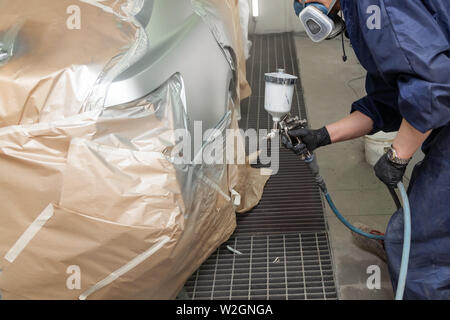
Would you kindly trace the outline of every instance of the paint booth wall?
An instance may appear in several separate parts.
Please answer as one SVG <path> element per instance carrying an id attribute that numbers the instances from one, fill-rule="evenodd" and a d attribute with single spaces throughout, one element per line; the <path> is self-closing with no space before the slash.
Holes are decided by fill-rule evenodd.
<path id="1" fill-rule="evenodd" d="M 259 1 L 259 16 L 255 18 L 250 18 L 249 33 L 252 34 L 260 34 L 269 33 L 288 32 L 292 31 L 297 32 L 305 31 L 294 11 L 293 6 L 293 0 L 249 0 L 251 6 L 252 1 Z"/>

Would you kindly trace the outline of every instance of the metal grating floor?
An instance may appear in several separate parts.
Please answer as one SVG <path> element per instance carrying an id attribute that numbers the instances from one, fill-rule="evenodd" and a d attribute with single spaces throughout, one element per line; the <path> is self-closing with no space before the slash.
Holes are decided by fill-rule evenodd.
<path id="1" fill-rule="evenodd" d="M 264 235 L 254 236 L 234 236 L 226 244 L 222 246 L 207 260 L 186 284 L 185 288 L 193 299 L 202 299 L 277 300 L 336 299 L 332 266 L 326 232 L 321 233 Z M 227 244 L 242 253 L 242 255 L 234 254 L 227 249 Z"/>
<path id="2" fill-rule="evenodd" d="M 321 194 L 307 166 L 288 150 L 280 149 L 280 169 L 278 174 L 271 177 L 266 185 L 261 203 L 249 213 L 237 215 L 237 228 L 231 239 L 220 247 L 192 276 L 187 282 L 185 288 L 191 299 L 299 299 L 337 299 L 332 262 Z M 252 96 L 241 103 L 242 118 L 240 124 L 242 129 L 271 129 L 272 121 L 264 109 L 264 73 L 271 72 L 283 67 L 287 73 L 299 76 L 296 52 L 292 33 L 255 35 L 249 38 L 253 42 L 251 57 L 247 63 L 247 76 L 253 90 Z M 293 101 L 292 114 L 307 118 L 300 80 L 296 87 Z M 242 255 L 232 253 L 226 246 L 239 250 Z"/>

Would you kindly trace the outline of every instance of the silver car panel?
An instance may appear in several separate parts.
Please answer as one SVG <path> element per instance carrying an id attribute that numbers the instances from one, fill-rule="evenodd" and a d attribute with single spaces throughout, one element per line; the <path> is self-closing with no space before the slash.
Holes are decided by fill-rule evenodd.
<path id="1" fill-rule="evenodd" d="M 202 18 L 193 11 L 190 1 L 156 0 L 153 4 L 151 18 L 147 27 L 150 46 L 149 51 L 137 62 L 117 77 L 110 87 L 106 101 L 106 107 L 126 103 L 144 97 L 157 88 L 175 73 L 180 73 L 185 83 L 188 116 L 190 121 L 189 126 L 192 133 L 193 121 L 202 121 L 203 131 L 214 127 L 223 119 L 229 107 L 229 97 L 232 92 L 234 73 L 224 53 L 223 47 L 219 45 L 209 27 Z"/>

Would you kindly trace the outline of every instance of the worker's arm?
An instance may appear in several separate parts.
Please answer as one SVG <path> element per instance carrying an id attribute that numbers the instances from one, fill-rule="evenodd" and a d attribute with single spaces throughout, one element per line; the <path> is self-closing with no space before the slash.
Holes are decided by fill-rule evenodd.
<path id="1" fill-rule="evenodd" d="M 328 133 L 330 142 L 335 143 L 350 140 L 364 136 L 371 133 L 373 129 L 373 120 L 357 110 L 348 116 L 336 122 L 326 126 Z M 417 130 L 405 120 L 403 120 L 398 134 L 394 141 L 393 146 L 396 151 L 399 158 L 408 159 L 412 157 L 430 134 L 431 130 L 424 134 Z M 309 140 L 307 136 L 312 135 L 316 132 L 319 133 L 319 130 L 300 129 L 289 132 L 292 136 L 301 138 L 304 140 Z M 311 151 L 325 144 L 317 143 L 315 144 Z"/>
<path id="2" fill-rule="evenodd" d="M 359 111 L 356 111 L 347 117 L 326 127 L 330 136 L 331 142 L 334 143 L 354 139 L 368 134 L 372 132 L 373 124 L 373 120 Z M 431 130 L 425 133 L 422 133 L 416 129 L 404 119 L 403 120 L 397 136 L 394 141 L 393 146 L 399 158 L 404 159 L 410 159 L 431 133 Z"/>
<path id="3" fill-rule="evenodd" d="M 373 120 L 359 111 L 356 111 L 345 118 L 326 127 L 329 133 L 332 144 L 333 143 L 354 139 L 371 133 L 373 126 Z M 406 159 L 411 158 L 431 133 L 431 130 L 425 133 L 422 133 L 416 129 L 404 119 L 403 120 L 398 135 L 394 141 L 393 146 L 396 151 L 399 158 Z"/>
<path id="4" fill-rule="evenodd" d="M 395 188 L 400 181 L 402 181 L 405 172 L 409 161 L 417 150 L 423 143 L 430 134 L 431 130 L 425 133 L 422 133 L 416 129 L 404 119 L 402 122 L 399 132 L 393 144 L 393 149 L 395 150 L 396 158 L 400 159 L 400 162 L 396 159 L 391 159 L 388 153 L 381 157 L 374 168 L 376 176 L 387 185 L 392 188 Z"/>
<path id="5" fill-rule="evenodd" d="M 402 159 L 407 159 L 411 158 L 414 154 L 428 137 L 431 133 L 431 130 L 425 133 L 422 133 L 416 129 L 405 120 L 403 120 L 398 134 L 394 141 L 393 146 L 396 152 L 398 157 Z"/>
<path id="6" fill-rule="evenodd" d="M 374 123 L 373 120 L 364 114 L 358 111 L 355 111 L 348 116 L 343 119 L 332 124 L 326 126 L 332 143 L 335 143 L 349 140 L 361 137 L 368 134 L 372 132 Z"/>
<path id="7" fill-rule="evenodd" d="M 334 143 L 354 139 L 363 136 L 372 132 L 373 128 L 373 120 L 369 117 L 358 111 L 355 111 L 344 119 L 317 130 L 307 129 L 290 130 L 289 135 L 293 138 L 299 138 L 303 142 L 294 146 L 286 137 L 282 136 L 282 142 L 285 147 L 292 150 L 297 154 L 302 154 L 307 150 L 311 152 L 318 148 Z"/>

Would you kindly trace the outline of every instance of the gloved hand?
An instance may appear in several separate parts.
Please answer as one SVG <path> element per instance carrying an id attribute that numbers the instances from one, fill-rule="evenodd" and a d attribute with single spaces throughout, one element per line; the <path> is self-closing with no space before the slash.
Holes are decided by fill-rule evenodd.
<path id="1" fill-rule="evenodd" d="M 327 130 L 325 126 L 323 128 L 316 130 L 308 129 L 304 129 L 290 130 L 289 134 L 294 144 L 294 145 L 290 142 L 288 138 L 282 135 L 282 142 L 285 147 L 291 150 L 298 155 L 304 154 L 307 151 L 313 152 L 317 148 L 331 144 L 331 139 Z M 297 140 L 298 137 L 302 142 L 301 144 L 295 144 Z"/>
<path id="2" fill-rule="evenodd" d="M 387 153 L 379 159 L 374 168 L 376 176 L 390 188 L 396 188 L 398 183 L 402 181 L 405 172 L 408 164 L 396 164 L 389 160 Z"/>

